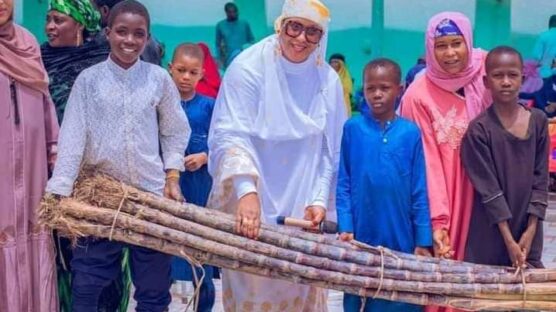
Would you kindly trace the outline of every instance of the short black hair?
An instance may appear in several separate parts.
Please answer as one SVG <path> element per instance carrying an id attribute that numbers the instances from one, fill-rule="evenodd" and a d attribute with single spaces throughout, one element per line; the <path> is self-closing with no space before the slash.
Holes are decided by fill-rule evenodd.
<path id="1" fill-rule="evenodd" d="M 232 2 L 227 2 L 224 7 L 224 10 L 227 11 L 232 8 L 236 10 L 237 12 L 238 10 L 238 8 L 236 4 Z"/>
<path id="2" fill-rule="evenodd" d="M 391 71 L 394 75 L 395 82 L 398 84 L 401 84 L 401 69 L 399 65 L 394 61 L 390 59 L 386 58 L 377 58 L 367 63 L 364 69 L 363 76 L 363 82 L 365 78 L 365 75 L 368 71 L 377 69 L 378 68 L 385 68 Z"/>
<path id="3" fill-rule="evenodd" d="M 110 10 L 110 14 L 108 18 L 107 25 L 108 27 L 112 27 L 113 23 L 117 16 L 125 13 L 129 13 L 139 15 L 145 18 L 147 25 L 147 29 L 150 33 L 150 16 L 148 11 L 144 5 L 139 2 L 135 0 L 125 0 L 118 3 Z"/>
<path id="4" fill-rule="evenodd" d="M 549 28 L 556 28 L 556 14 L 555 14 L 551 16 L 549 20 Z"/>
<path id="5" fill-rule="evenodd" d="M 192 43 L 183 43 L 178 45 L 175 49 L 173 54 L 172 61 L 179 55 L 186 55 L 195 58 L 199 59 L 203 64 L 204 60 L 204 55 L 203 51 L 199 45 Z"/>
<path id="6" fill-rule="evenodd" d="M 332 54 L 329 58 L 329 62 L 334 59 L 338 59 L 344 62 L 345 64 L 345 56 L 339 53 L 336 53 Z"/>
<path id="7" fill-rule="evenodd" d="M 115 5 L 124 0 L 94 0 L 96 4 L 99 8 L 103 6 L 107 6 L 110 9 L 112 9 Z"/>
<path id="8" fill-rule="evenodd" d="M 523 59 L 521 53 L 514 48 L 509 46 L 502 45 L 496 47 L 489 51 L 485 60 L 485 67 L 487 74 L 491 69 L 492 64 L 492 59 L 501 55 L 505 54 L 509 54 L 514 55 L 518 57 L 521 64 L 523 67 Z"/>

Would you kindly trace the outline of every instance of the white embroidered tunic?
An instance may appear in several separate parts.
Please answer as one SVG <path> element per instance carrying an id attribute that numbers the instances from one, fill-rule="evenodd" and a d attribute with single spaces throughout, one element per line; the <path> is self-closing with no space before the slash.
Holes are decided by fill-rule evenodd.
<path id="1" fill-rule="evenodd" d="M 162 68 L 139 60 L 127 70 L 114 63 L 109 57 L 106 61 L 93 66 L 85 70 L 79 75 L 72 88 L 60 134 L 58 157 L 53 175 L 47 186 L 47 192 L 66 196 L 70 196 L 81 165 L 92 165 L 120 180 L 153 193 L 162 194 L 165 182 L 165 169 L 177 169 L 183 171 L 183 157 L 190 135 L 190 127 L 184 112 L 180 105 L 180 98 L 177 88 L 168 73 Z"/>
<path id="2" fill-rule="evenodd" d="M 336 73 L 326 63 L 316 67 L 315 56 L 300 64 L 289 63 L 275 50 L 278 44 L 276 36 L 270 36 L 242 53 L 230 66 L 223 81 L 213 114 L 209 139 L 209 171 L 214 178 L 213 188 L 208 206 L 233 213 L 237 205 L 237 199 L 248 190 L 256 191 L 261 201 L 262 222 L 275 223 L 277 216 L 290 216 L 303 219 L 305 208 L 311 205 L 320 205 L 333 211 L 334 178 L 338 165 L 342 127 L 346 117 L 342 87 Z M 326 311 L 326 295 L 320 289 L 228 270 L 223 271 L 223 300 L 226 311 Z"/>

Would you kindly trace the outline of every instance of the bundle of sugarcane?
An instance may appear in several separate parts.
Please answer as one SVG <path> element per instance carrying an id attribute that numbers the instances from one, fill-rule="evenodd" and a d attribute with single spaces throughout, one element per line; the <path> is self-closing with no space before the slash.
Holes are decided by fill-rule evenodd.
<path id="1" fill-rule="evenodd" d="M 43 201 L 40 213 L 42 222 L 72 238 L 92 235 L 150 248 L 170 254 L 229 269 L 342 291 L 363 296 L 426 305 L 432 304 L 470 310 L 506 310 L 519 309 L 542 310 L 556 310 L 556 270 L 525 270 L 518 274 L 512 268 L 478 265 L 448 260 L 420 257 L 401 253 L 378 247 L 356 246 L 324 236 L 266 224 L 262 226 L 258 240 L 251 240 L 236 234 L 234 217 L 220 212 L 173 201 L 137 189 L 119 182 L 105 175 L 85 171 L 76 184 L 73 197 L 58 201 L 51 198 Z"/>

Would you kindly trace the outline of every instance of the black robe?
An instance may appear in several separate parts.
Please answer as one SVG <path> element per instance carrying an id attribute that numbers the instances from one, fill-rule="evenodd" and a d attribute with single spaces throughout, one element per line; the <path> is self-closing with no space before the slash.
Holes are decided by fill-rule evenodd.
<path id="1" fill-rule="evenodd" d="M 41 52 L 44 64 L 50 80 L 49 89 L 52 98 L 55 105 L 59 123 L 61 124 L 67 101 L 73 85 L 78 75 L 85 69 L 106 60 L 110 52 L 110 48 L 107 43 L 101 44 L 91 41 L 86 41 L 82 46 L 76 47 L 51 47 L 47 42 L 41 45 Z"/>
<path id="2" fill-rule="evenodd" d="M 518 242 L 526 228 L 530 214 L 537 216 L 540 221 L 526 262 L 535 267 L 543 267 L 541 260 L 543 245 L 543 236 L 542 223 L 548 202 L 548 162 L 550 139 L 548 133 L 548 123 L 545 114 L 540 110 L 532 109 L 526 138 L 519 138 L 504 129 L 492 106 L 471 122 L 462 143 L 462 160 L 467 173 L 475 188 L 475 197 L 465 252 L 465 261 L 482 264 L 511 266 L 511 261 L 497 223 L 507 220 L 514 239 Z"/>

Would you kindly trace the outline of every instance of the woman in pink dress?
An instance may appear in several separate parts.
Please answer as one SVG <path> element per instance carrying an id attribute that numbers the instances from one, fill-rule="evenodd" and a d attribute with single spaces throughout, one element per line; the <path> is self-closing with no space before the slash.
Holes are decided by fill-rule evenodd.
<path id="1" fill-rule="evenodd" d="M 40 50 L 35 38 L 25 29 L 13 23 L 13 0 L 0 0 L 0 147 L 0 235 L 0 310 L 10 312 L 32 311 L 43 312 L 57 311 L 56 275 L 54 261 L 55 253 L 50 232 L 37 224 L 36 212 L 46 184 L 49 164 L 53 162 L 58 126 L 54 108 L 48 92 L 48 80 L 40 55 Z"/>
<path id="2" fill-rule="evenodd" d="M 426 72 L 409 87 L 402 100 L 401 115 L 416 122 L 422 132 L 427 169 L 427 182 L 433 230 L 434 250 L 435 256 L 463 260 L 473 200 L 473 188 L 463 168 L 460 156 L 460 147 L 462 138 L 470 121 L 490 105 L 491 97 L 483 84 L 485 51 L 473 48 L 472 28 L 469 20 L 465 15 L 455 12 L 444 12 L 431 17 L 426 34 Z"/>

